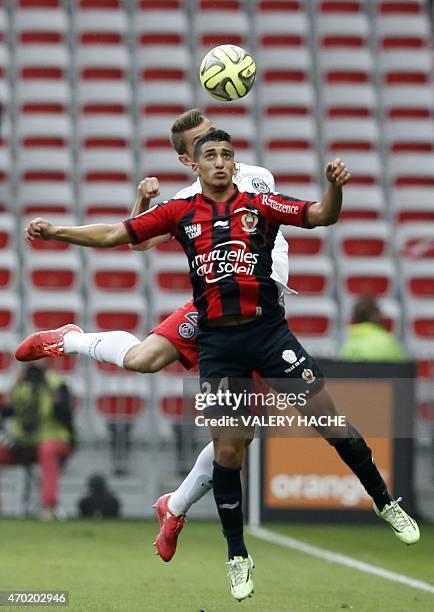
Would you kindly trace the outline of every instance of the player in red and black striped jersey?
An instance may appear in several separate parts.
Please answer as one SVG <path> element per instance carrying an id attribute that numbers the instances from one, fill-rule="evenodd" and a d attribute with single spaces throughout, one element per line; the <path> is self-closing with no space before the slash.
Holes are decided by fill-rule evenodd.
<path id="1" fill-rule="evenodd" d="M 229 135 L 216 131 L 200 138 L 196 144 L 194 168 L 202 181 L 203 193 L 187 200 L 171 200 L 123 223 L 72 228 L 55 227 L 42 219 L 35 219 L 27 229 L 27 238 L 57 239 L 85 246 L 109 247 L 143 240 L 169 232 L 180 241 L 189 259 L 195 304 L 199 313 L 199 367 L 204 389 L 216 390 L 223 381 L 239 385 L 235 379 L 250 378 L 255 370 L 278 391 L 288 392 L 288 381 L 299 383 L 296 389 L 305 393 L 313 415 L 336 415 L 334 403 L 323 386 L 322 374 L 314 359 L 307 353 L 288 329 L 270 277 L 271 245 L 280 222 L 307 227 L 336 223 L 342 203 L 342 186 L 348 181 L 349 173 L 343 163 L 329 164 L 326 170 L 329 186 L 321 202 L 313 203 L 286 198 L 278 195 L 260 196 L 238 192 L 233 186 L 234 154 Z M 251 576 L 252 562 L 244 543 L 240 470 L 245 450 L 245 437 L 233 429 L 229 438 L 212 428 L 215 453 L 213 479 L 214 496 L 228 546 L 230 573 L 237 579 L 231 582 L 231 593 L 240 601 L 253 592 Z M 356 429 L 349 425 L 344 431 L 337 431 L 335 439 L 329 439 L 343 460 L 353 471 L 374 500 L 376 512 L 393 527 L 398 538 L 408 544 L 418 541 L 419 532 L 416 524 L 391 497 L 383 480 L 372 460 L 372 453 Z"/>
<path id="2" fill-rule="evenodd" d="M 278 290 L 274 281 L 270 278 L 272 271 L 271 253 L 280 224 L 308 227 L 307 215 L 311 203 L 277 194 L 266 194 L 240 193 L 235 185 L 230 187 L 230 196 L 225 200 L 219 201 L 200 193 L 184 200 L 170 200 L 154 207 L 145 213 L 124 222 L 133 243 L 139 243 L 159 233 L 169 233 L 180 242 L 188 258 L 195 305 L 198 311 L 198 322 L 203 325 L 212 320 L 231 315 L 252 316 L 273 311 L 279 303 Z M 217 180 L 225 179 L 228 169 L 216 171 Z M 205 154 L 211 158 L 215 153 L 209 147 Z M 224 149 L 223 154 L 229 157 L 230 151 Z"/>

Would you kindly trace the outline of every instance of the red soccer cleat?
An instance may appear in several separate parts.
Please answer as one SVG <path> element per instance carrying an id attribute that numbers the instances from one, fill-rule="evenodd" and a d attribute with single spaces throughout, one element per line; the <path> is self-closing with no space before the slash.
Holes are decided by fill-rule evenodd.
<path id="1" fill-rule="evenodd" d="M 168 503 L 171 493 L 162 496 L 157 500 L 154 506 L 155 511 L 160 524 L 160 530 L 154 543 L 156 550 L 156 554 L 160 556 L 165 562 L 170 562 L 176 551 L 178 537 L 185 523 L 185 515 L 174 516 L 168 508 Z"/>
<path id="2" fill-rule="evenodd" d="M 69 331 L 84 332 L 81 328 L 74 324 L 67 324 L 56 329 L 38 332 L 27 337 L 18 347 L 15 353 L 15 358 L 20 361 L 24 362 L 37 360 L 49 356 L 64 356 L 64 335 Z"/>

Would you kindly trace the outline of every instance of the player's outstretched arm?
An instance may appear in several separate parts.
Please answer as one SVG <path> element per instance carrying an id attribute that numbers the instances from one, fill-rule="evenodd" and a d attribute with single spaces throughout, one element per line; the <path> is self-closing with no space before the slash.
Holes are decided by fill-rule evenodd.
<path id="1" fill-rule="evenodd" d="M 130 237 L 123 223 L 111 224 L 96 224 L 84 226 L 69 227 L 63 226 L 54 226 L 48 221 L 42 218 L 36 218 L 30 222 L 26 228 L 24 233 L 26 241 L 30 242 L 36 239 L 47 240 L 57 240 L 81 246 L 94 247 L 113 247 L 131 242 Z"/>
<path id="2" fill-rule="evenodd" d="M 152 199 L 160 195 L 159 182 L 156 177 L 147 177 L 138 184 L 136 199 L 130 216 L 134 217 L 148 210 Z M 130 245 L 131 250 L 143 251 L 148 250 L 161 243 L 170 239 L 170 235 L 163 235 L 147 240 L 135 245 Z"/>
<path id="3" fill-rule="evenodd" d="M 345 164 L 341 159 L 337 158 L 333 162 L 329 162 L 325 169 L 325 174 L 329 184 L 321 201 L 310 206 L 307 213 L 307 220 L 310 227 L 331 225 L 336 223 L 339 217 L 342 205 L 342 188 L 349 180 L 351 176 Z"/>

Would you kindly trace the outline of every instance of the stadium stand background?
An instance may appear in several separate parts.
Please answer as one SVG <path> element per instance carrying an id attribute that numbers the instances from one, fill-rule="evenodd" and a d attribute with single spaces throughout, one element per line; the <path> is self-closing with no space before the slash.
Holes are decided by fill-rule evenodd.
<path id="1" fill-rule="evenodd" d="M 418 361 L 420 372 L 418 426 L 421 455 L 429 455 L 434 424 L 434 157 L 432 14 L 425 0 L 243 0 L 64 0 L 2 0 L 0 10 L 0 97 L 2 108 L 0 160 L 0 395 L 7 393 L 18 371 L 12 353 L 22 335 L 74 321 L 88 330 L 125 329 L 143 337 L 147 330 L 191 296 L 186 260 L 174 240 L 145 255 L 120 249 L 109 252 L 87 251 L 60 243 L 24 243 L 20 237 L 27 220 L 39 214 L 64 224 L 117 220 L 128 215 L 135 198 L 135 187 L 142 176 L 159 176 L 163 199 L 191 181 L 190 171 L 178 163 L 167 136 L 175 115 L 192 106 L 201 106 L 214 122 L 234 135 L 238 160 L 265 166 L 274 173 L 278 191 L 315 200 L 322 193 L 324 161 L 342 155 L 354 176 L 346 190 L 342 218 L 336 228 L 320 228 L 309 233 L 285 227 L 290 247 L 291 285 L 301 294 L 286 301 L 292 329 L 316 356 L 337 356 L 355 298 L 368 292 L 378 297 L 390 328 L 403 340 L 410 356 Z M 142 513 L 145 488 L 150 499 L 175 483 L 174 459 L 157 451 L 173 444 L 173 424 L 179 419 L 183 369 L 177 364 L 157 376 L 135 376 L 107 366 L 69 357 L 49 363 L 64 374 L 77 396 L 77 421 L 82 445 L 90 454 L 72 459 L 64 477 L 63 504 L 71 504 L 91 468 L 108 461 L 108 424 L 115 438 L 118 423 L 131 423 L 133 450 L 129 460 L 129 477 L 117 483 L 129 500 L 127 512 Z M 254 92 L 238 103 L 217 104 L 200 89 L 196 75 L 200 59 L 209 48 L 225 42 L 246 46 L 253 53 L 259 70 Z M 425 460 L 420 487 L 431 477 Z M 160 462 L 160 473 L 154 473 L 152 457 Z M 17 493 L 11 480 L 6 493 Z"/>

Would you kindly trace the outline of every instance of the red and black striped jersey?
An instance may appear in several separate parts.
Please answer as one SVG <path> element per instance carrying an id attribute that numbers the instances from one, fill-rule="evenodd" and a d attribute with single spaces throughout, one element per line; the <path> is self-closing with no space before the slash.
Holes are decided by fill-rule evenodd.
<path id="1" fill-rule="evenodd" d="M 229 315 L 252 315 L 271 312 L 278 307 L 278 291 L 275 283 L 270 277 L 272 270 L 272 250 L 280 224 L 307 227 L 307 209 L 313 203 L 279 194 L 259 194 L 240 192 L 236 187 L 230 198 L 222 202 L 216 201 L 200 193 L 186 199 L 170 200 L 157 205 L 138 216 L 123 221 L 133 243 L 139 243 L 152 237 L 169 233 L 180 242 L 188 258 L 195 307 L 198 311 L 198 324 Z"/>

